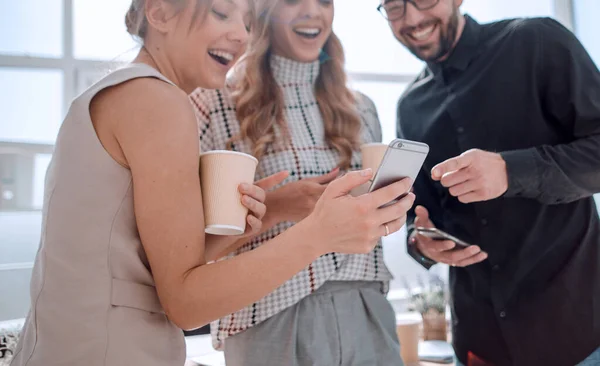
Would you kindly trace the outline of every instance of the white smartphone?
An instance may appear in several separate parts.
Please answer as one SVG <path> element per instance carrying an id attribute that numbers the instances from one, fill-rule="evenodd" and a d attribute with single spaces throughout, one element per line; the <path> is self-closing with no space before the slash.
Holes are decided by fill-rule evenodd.
<path id="1" fill-rule="evenodd" d="M 424 236 L 434 240 L 448 240 L 452 241 L 459 247 L 466 248 L 472 245 L 458 238 L 439 229 L 435 228 L 431 228 L 417 227 L 416 229 L 417 233 Z"/>
<path id="2" fill-rule="evenodd" d="M 400 139 L 395 139 L 389 145 L 378 169 L 370 185 L 369 192 L 371 192 L 396 182 L 404 178 L 409 178 L 414 182 L 421 169 L 424 162 L 429 152 L 429 146 L 424 143 Z M 395 202 L 406 195 L 408 191 L 407 192 L 388 204 Z"/>

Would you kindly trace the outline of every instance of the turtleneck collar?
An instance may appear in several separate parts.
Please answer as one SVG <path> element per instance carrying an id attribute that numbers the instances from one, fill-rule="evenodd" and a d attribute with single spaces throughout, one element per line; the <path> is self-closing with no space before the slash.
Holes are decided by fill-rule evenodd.
<path id="1" fill-rule="evenodd" d="M 314 84 L 319 74 L 320 66 L 320 60 L 316 60 L 312 62 L 306 63 L 296 61 L 276 55 L 271 55 L 270 62 L 274 77 L 278 84 Z"/>

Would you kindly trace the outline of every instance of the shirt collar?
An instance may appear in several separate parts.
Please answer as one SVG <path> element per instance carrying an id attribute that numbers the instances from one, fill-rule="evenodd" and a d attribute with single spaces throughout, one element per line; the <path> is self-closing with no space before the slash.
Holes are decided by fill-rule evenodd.
<path id="1" fill-rule="evenodd" d="M 318 60 L 306 63 L 296 61 L 272 54 L 270 62 L 272 71 L 275 78 L 278 84 L 314 84 L 319 74 L 320 68 L 320 61 Z"/>
<path id="2" fill-rule="evenodd" d="M 459 40 L 447 59 L 440 62 L 428 62 L 427 65 L 434 75 L 440 75 L 444 69 L 454 69 L 464 71 L 476 55 L 479 50 L 481 31 L 482 33 L 482 26 L 476 21 L 468 15 L 465 15 L 465 25 Z"/>

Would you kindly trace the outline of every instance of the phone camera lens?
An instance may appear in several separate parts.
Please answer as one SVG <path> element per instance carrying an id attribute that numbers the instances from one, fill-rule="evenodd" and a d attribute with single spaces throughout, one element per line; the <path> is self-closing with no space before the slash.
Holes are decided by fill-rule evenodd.
<path id="1" fill-rule="evenodd" d="M 403 147 L 403 143 L 401 142 L 400 141 L 397 145 L 398 148 L 402 148 Z"/>

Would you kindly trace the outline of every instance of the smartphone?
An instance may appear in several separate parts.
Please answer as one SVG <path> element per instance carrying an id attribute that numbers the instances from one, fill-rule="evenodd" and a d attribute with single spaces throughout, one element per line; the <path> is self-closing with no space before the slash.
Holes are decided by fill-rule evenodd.
<path id="1" fill-rule="evenodd" d="M 434 240 L 449 240 L 454 242 L 458 246 L 465 248 L 470 246 L 470 244 L 447 233 L 439 229 L 435 228 L 431 228 L 417 227 L 416 229 L 417 233 L 424 236 Z"/>
<path id="2" fill-rule="evenodd" d="M 396 182 L 404 178 L 409 178 L 414 182 L 422 167 L 429 152 L 429 146 L 424 143 L 400 139 L 395 139 L 389 145 L 378 169 L 370 185 L 369 192 L 371 192 Z M 385 206 L 391 204 L 406 195 L 410 190 Z"/>

